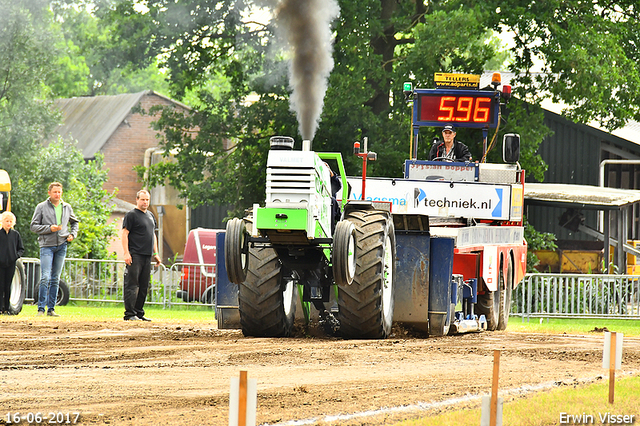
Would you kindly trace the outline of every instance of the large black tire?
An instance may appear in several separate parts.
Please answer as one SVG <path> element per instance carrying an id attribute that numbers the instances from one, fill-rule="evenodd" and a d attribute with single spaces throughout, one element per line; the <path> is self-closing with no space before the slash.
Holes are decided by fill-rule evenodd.
<path id="1" fill-rule="evenodd" d="M 390 335 L 393 318 L 394 302 L 395 256 L 396 249 L 394 228 L 389 213 L 371 210 L 360 211 L 356 210 L 347 213 L 345 219 L 351 221 L 356 227 L 356 267 L 354 279 L 351 285 L 338 286 L 338 304 L 339 308 L 338 317 L 340 324 L 339 334 L 347 338 L 385 338 Z"/>
<path id="2" fill-rule="evenodd" d="M 497 329 L 500 330 L 505 330 L 508 324 L 511 304 L 513 285 L 513 260 L 509 256 L 506 281 L 501 268 L 499 282 L 499 288 L 501 289 L 500 296 L 500 311 Z"/>
<path id="3" fill-rule="evenodd" d="M 335 283 L 340 286 L 352 284 L 355 273 L 357 256 L 356 243 L 356 233 L 354 224 L 350 221 L 346 220 L 341 220 L 337 225 L 335 230 L 332 254 L 332 264 L 334 279 Z"/>
<path id="4" fill-rule="evenodd" d="M 17 315 L 21 312 L 26 294 L 26 277 L 22 260 L 18 259 L 16 263 L 15 271 L 10 290 L 10 304 L 8 310 L 10 314 Z"/>
<path id="5" fill-rule="evenodd" d="M 62 279 L 60 279 L 58 289 L 56 301 L 56 306 L 62 306 L 66 305 L 69 301 L 70 297 L 70 292 L 68 284 Z M 40 282 L 37 282 L 34 288 L 34 304 L 38 303 Z"/>
<path id="6" fill-rule="evenodd" d="M 485 294 L 479 294 L 477 303 L 475 307 L 475 312 L 478 316 L 485 315 L 487 322 L 487 331 L 495 331 L 498 326 L 500 310 L 500 285 L 496 291 L 491 291 L 485 290 Z M 501 265 L 500 270 L 503 269 Z"/>
<path id="7" fill-rule="evenodd" d="M 234 218 L 227 222 L 225 240 L 225 265 L 229 279 L 232 283 L 239 284 L 245 281 L 247 274 L 247 256 L 248 246 L 246 236 L 246 228 L 243 220 Z"/>
<path id="8" fill-rule="evenodd" d="M 282 271 L 282 265 L 274 249 L 262 247 L 249 248 L 247 276 L 246 280 L 239 284 L 239 308 L 241 328 L 245 336 L 266 337 L 287 337 L 291 334 L 295 317 L 297 287 L 294 281 L 290 279 L 284 279 Z"/>

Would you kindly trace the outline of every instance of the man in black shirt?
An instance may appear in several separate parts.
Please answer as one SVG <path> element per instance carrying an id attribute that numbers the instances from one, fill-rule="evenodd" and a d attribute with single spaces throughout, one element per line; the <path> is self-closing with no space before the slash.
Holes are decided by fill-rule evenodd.
<path id="1" fill-rule="evenodd" d="M 137 320 L 150 321 L 144 314 L 144 305 L 149 287 L 151 268 L 151 259 L 153 258 L 158 266 L 162 263 L 158 253 L 157 239 L 155 234 L 156 220 L 152 213 L 148 209 L 151 196 L 147 190 L 140 190 L 136 196 L 136 207 L 126 214 L 123 221 L 122 241 L 126 266 L 124 277 L 124 305 L 125 309 L 124 320 Z"/>

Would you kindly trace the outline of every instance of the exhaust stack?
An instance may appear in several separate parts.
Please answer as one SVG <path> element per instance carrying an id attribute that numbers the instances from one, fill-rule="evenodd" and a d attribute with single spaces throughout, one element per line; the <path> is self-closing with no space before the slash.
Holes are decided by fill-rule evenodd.
<path id="1" fill-rule="evenodd" d="M 302 151 L 310 151 L 311 149 L 311 140 L 304 139 L 302 143 Z"/>

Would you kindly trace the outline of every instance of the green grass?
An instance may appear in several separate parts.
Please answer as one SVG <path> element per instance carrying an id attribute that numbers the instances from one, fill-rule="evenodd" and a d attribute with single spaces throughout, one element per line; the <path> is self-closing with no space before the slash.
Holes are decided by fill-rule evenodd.
<path id="1" fill-rule="evenodd" d="M 640 321 L 636 320 L 590 319 L 545 319 L 541 322 L 539 318 L 532 318 L 530 322 L 524 321 L 519 317 L 511 317 L 509 322 L 508 331 L 553 334 L 593 334 L 596 328 L 600 329 L 605 327 L 610 331 L 620 332 L 627 336 L 640 336 Z M 67 305 L 57 307 L 56 311 L 68 319 L 76 319 L 86 321 L 96 320 L 96 321 L 113 319 L 122 320 L 124 307 L 122 303 L 101 303 L 71 302 Z M 145 310 L 149 318 L 165 321 L 208 322 L 215 320 L 215 311 L 210 307 L 202 305 L 174 305 L 169 309 L 163 309 L 162 306 L 147 304 Z M 24 305 L 20 316 L 35 317 L 37 309 L 34 305 Z"/>
<path id="2" fill-rule="evenodd" d="M 503 425 L 516 426 L 544 426 L 560 424 L 560 414 L 579 415 L 585 414 L 593 416 L 593 422 L 588 424 L 609 424 L 601 422 L 599 414 L 625 415 L 634 416 L 632 424 L 640 424 L 640 377 L 627 377 L 616 380 L 614 405 L 609 404 L 608 400 L 609 390 L 608 379 L 598 383 L 570 389 L 556 389 L 546 392 L 539 393 L 531 397 L 504 403 L 503 412 Z M 481 413 L 481 408 L 475 408 L 448 412 L 443 414 L 397 423 L 396 426 L 423 426 L 480 425 Z"/>
<path id="3" fill-rule="evenodd" d="M 615 388 L 615 402 L 613 406 L 608 403 L 608 374 L 603 370 L 606 379 L 599 383 L 568 389 L 557 389 L 538 393 L 533 396 L 505 402 L 503 410 L 503 425 L 516 426 L 543 426 L 560 424 L 560 413 L 575 415 L 587 414 L 593 416 L 594 422 L 589 424 L 603 424 L 598 416 L 608 413 L 615 415 L 634 415 L 633 424 L 640 424 L 640 377 L 617 378 Z M 553 334 L 594 334 L 596 328 L 601 329 L 605 327 L 610 331 L 620 332 L 627 336 L 640 336 L 640 320 L 588 319 L 545 319 L 541 322 L 537 317 L 529 322 L 518 317 L 511 317 L 508 328 L 509 332 L 523 332 Z M 480 425 L 481 408 L 453 410 L 442 414 L 430 416 L 415 420 L 398 423 L 399 426 L 419 426 Z"/>
<path id="4" fill-rule="evenodd" d="M 118 321 L 123 321 L 124 308 L 122 303 L 108 303 L 101 304 L 97 303 L 71 302 L 64 306 L 57 306 L 56 311 L 66 320 L 91 321 L 107 321 L 111 320 Z M 215 321 L 215 311 L 211 308 L 207 306 L 174 306 L 170 309 L 165 309 L 161 306 L 147 304 L 145 307 L 145 316 L 153 320 L 162 321 L 171 321 L 191 323 L 210 323 Z M 37 309 L 35 305 L 24 305 L 19 317 L 26 317 L 24 318 L 36 317 Z"/>
<path id="5" fill-rule="evenodd" d="M 508 331 L 517 332 L 527 332 L 553 334 L 592 334 L 596 328 L 601 329 L 606 327 L 610 331 L 620 332 L 627 336 L 640 336 L 640 321 L 632 319 L 627 320 L 611 319 L 555 319 L 557 318 L 546 319 L 532 318 L 530 322 L 524 321 L 518 317 L 511 317 L 509 321 Z"/>

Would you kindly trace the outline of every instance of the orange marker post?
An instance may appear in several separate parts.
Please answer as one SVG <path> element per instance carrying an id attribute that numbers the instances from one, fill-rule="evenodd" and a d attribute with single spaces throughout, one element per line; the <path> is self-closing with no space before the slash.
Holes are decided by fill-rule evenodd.
<path id="1" fill-rule="evenodd" d="M 497 419 L 498 399 L 498 390 L 499 374 L 500 352 L 499 350 L 494 350 L 493 376 L 492 383 L 492 389 L 490 411 L 490 426 L 496 426 Z"/>
<path id="2" fill-rule="evenodd" d="M 238 412 L 238 426 L 246 426 L 246 421 L 247 399 L 247 371 L 240 371 L 239 389 Z"/>
<path id="3" fill-rule="evenodd" d="M 257 394 L 257 383 L 256 379 L 249 379 L 246 371 L 240 371 L 239 377 L 232 377 L 231 381 L 229 399 L 229 426 L 256 426 Z"/>
<path id="4" fill-rule="evenodd" d="M 616 332 L 612 332 L 611 335 L 610 348 L 609 371 L 609 403 L 612 404 L 614 403 L 615 373 L 616 361 Z"/>
<path id="5" fill-rule="evenodd" d="M 614 404 L 615 380 L 615 371 L 621 368 L 623 347 L 624 334 L 615 332 L 605 332 L 604 339 L 603 361 L 602 366 L 603 369 L 609 369 L 609 398 L 608 400 L 610 404 Z"/>

